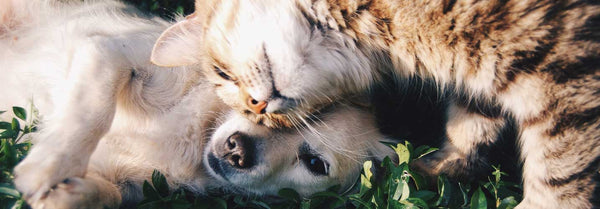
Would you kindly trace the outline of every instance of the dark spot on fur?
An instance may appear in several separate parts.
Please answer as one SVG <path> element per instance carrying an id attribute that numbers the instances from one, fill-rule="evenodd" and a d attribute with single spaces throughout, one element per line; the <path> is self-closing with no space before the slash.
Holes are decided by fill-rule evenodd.
<path id="1" fill-rule="evenodd" d="M 132 68 L 131 71 L 130 78 L 132 79 L 136 77 L 137 76 L 136 69 Z"/>
<path id="2" fill-rule="evenodd" d="M 555 1 L 557 2 L 553 2 L 547 3 L 551 5 L 550 6 L 546 13 L 544 17 L 544 23 L 541 24 L 555 23 L 562 18 L 561 16 L 566 10 L 567 4 L 566 6 L 566 1 Z M 539 6 L 543 6 L 545 5 L 541 5 Z"/>
<path id="3" fill-rule="evenodd" d="M 322 23 L 320 23 L 317 19 L 310 16 L 308 12 L 302 6 L 298 5 L 296 6 L 301 13 L 302 15 L 309 25 L 310 28 L 313 32 L 316 28 L 317 29 L 323 34 L 326 32 L 324 27 Z"/>
<path id="4" fill-rule="evenodd" d="M 585 41 L 600 42 L 600 15 L 596 15 L 587 19 L 584 25 L 576 30 L 575 33 L 574 40 L 579 41 Z"/>
<path id="5" fill-rule="evenodd" d="M 357 9 L 357 13 L 360 12 L 361 12 L 365 10 L 369 10 L 372 1 L 368 1 L 370 2 L 365 4 L 360 5 Z"/>
<path id="6" fill-rule="evenodd" d="M 548 184 L 555 187 L 559 187 L 564 186 L 570 184 L 575 181 L 581 180 L 597 175 L 598 171 L 600 167 L 600 157 L 596 157 L 595 159 L 588 163 L 584 169 L 579 172 L 575 173 L 573 173 L 567 177 L 559 178 L 552 178 L 547 181 Z"/>
<path id="7" fill-rule="evenodd" d="M 597 121 L 600 116 L 600 107 L 591 108 L 578 112 L 564 112 L 559 115 L 559 119 L 556 123 L 553 129 L 549 131 L 550 136 L 556 136 L 562 133 L 569 128 L 573 128 L 578 129 L 584 126 L 588 125 Z"/>
<path id="8" fill-rule="evenodd" d="M 451 20 L 451 24 L 449 28 L 450 31 L 453 31 L 455 27 L 456 21 L 454 18 Z"/>
<path id="9" fill-rule="evenodd" d="M 502 109 L 500 105 L 498 105 L 498 102 L 490 101 L 485 101 L 470 99 L 466 95 L 462 95 L 457 97 L 457 104 L 461 106 L 466 108 L 467 110 L 468 111 L 472 113 L 476 113 L 486 117 L 487 118 L 498 118 L 503 116 L 502 113 Z"/>
<path id="10" fill-rule="evenodd" d="M 249 115 L 253 113 L 249 110 L 244 110 L 243 113 L 247 115 Z"/>
<path id="11" fill-rule="evenodd" d="M 517 57 L 511 64 L 510 68 L 514 71 L 524 72 L 529 73 L 534 72 L 537 68 L 545 59 L 550 53 L 555 46 L 557 42 L 557 40 L 559 29 L 555 28 L 555 29 L 549 31 L 549 34 L 544 37 L 540 40 L 538 42 L 539 45 L 534 48 L 536 49 L 529 51 L 518 51 L 514 53 L 514 56 Z"/>
<path id="12" fill-rule="evenodd" d="M 444 0 L 443 7 L 443 14 L 445 14 L 452 10 L 453 9 L 456 2 L 456 0 L 446 0 L 445 2 Z"/>
<path id="13" fill-rule="evenodd" d="M 553 77 L 553 78 L 557 83 L 561 84 L 573 79 L 579 79 L 586 75 L 595 74 L 600 68 L 600 55 L 595 54 L 584 57 L 578 57 L 577 60 L 570 62 L 562 60 L 555 61 L 545 66 L 545 68 L 541 70 L 541 72 L 550 73 Z"/>

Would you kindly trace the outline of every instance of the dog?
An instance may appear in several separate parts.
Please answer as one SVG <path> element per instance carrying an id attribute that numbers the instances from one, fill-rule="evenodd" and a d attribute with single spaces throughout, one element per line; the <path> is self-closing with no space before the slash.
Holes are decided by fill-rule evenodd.
<path id="1" fill-rule="evenodd" d="M 4 0 L 0 2 L 0 64 L 2 68 L 0 109 L 35 104 L 41 116 L 38 132 L 33 134 L 34 145 L 29 154 L 14 170 L 16 186 L 33 208 L 115 208 L 133 205 L 142 199 L 142 183 L 151 178 L 152 171 L 157 170 L 164 174 L 172 188 L 185 188 L 197 194 L 203 194 L 210 190 L 229 191 L 242 194 L 275 195 L 281 188 L 291 188 L 306 196 L 335 185 L 341 185 L 340 193 L 350 189 L 359 177 L 362 163 L 367 160 L 379 160 L 393 155 L 394 151 L 379 142 L 389 140 L 379 132 L 369 111 L 352 105 L 336 104 L 322 111 L 318 118 L 306 123 L 306 127 L 275 130 L 256 124 L 228 108 L 214 93 L 212 84 L 206 81 L 199 66 L 168 68 L 152 65 L 149 60 L 154 42 L 171 23 L 145 14 L 130 6 L 114 1 L 69 2 Z"/>

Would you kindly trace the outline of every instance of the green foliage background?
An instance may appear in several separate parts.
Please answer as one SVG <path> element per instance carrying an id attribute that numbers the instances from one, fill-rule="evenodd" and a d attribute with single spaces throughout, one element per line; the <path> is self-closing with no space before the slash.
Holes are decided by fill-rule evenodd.
<path id="1" fill-rule="evenodd" d="M 162 17 L 168 19 L 172 18 L 174 13 L 182 14 L 186 15 L 192 13 L 194 8 L 194 0 L 122 0 L 134 5 L 144 11 L 150 12 L 154 14 Z"/>

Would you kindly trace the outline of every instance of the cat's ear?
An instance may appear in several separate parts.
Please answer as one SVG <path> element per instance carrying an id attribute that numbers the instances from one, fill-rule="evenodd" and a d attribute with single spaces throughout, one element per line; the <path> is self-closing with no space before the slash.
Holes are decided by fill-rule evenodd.
<path id="1" fill-rule="evenodd" d="M 169 67 L 190 65 L 198 62 L 202 52 L 202 36 L 203 30 L 202 21 L 194 13 L 185 19 L 168 28 L 167 30 L 163 32 L 156 42 L 152 51 L 151 62 L 159 66 Z"/>

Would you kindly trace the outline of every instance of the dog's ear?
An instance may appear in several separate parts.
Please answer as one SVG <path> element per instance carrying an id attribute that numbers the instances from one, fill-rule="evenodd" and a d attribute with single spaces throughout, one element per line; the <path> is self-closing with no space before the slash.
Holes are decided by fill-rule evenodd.
<path id="1" fill-rule="evenodd" d="M 209 19 L 208 17 L 212 14 L 221 0 L 196 0 L 194 13 L 186 17 L 186 19 L 177 23 L 169 28 L 159 37 L 154 46 L 151 57 L 151 62 L 157 65 L 167 67 L 182 66 L 194 64 L 198 62 L 202 51 L 202 46 L 203 29 L 204 25 Z"/>
<path id="2" fill-rule="evenodd" d="M 167 30 L 163 32 L 156 42 L 152 51 L 151 62 L 159 66 L 169 67 L 190 65 L 198 62 L 202 51 L 202 36 L 203 30 L 202 21 L 193 14 L 185 19 L 168 28 Z"/>

